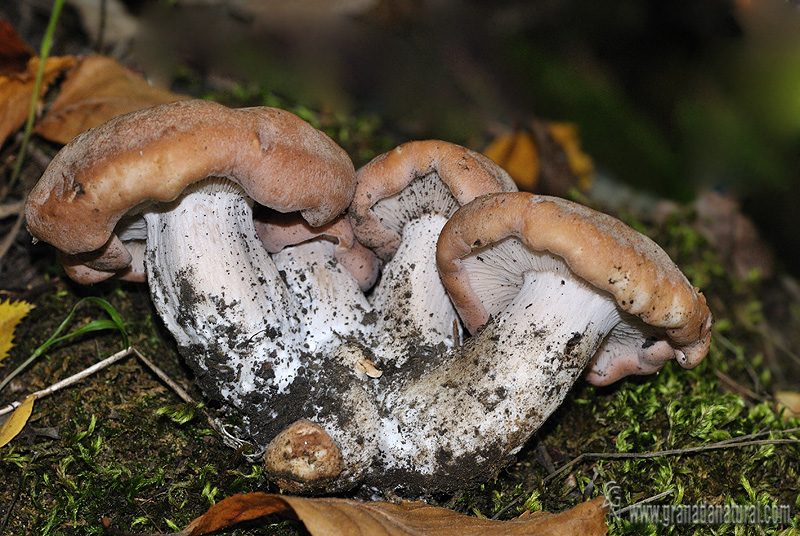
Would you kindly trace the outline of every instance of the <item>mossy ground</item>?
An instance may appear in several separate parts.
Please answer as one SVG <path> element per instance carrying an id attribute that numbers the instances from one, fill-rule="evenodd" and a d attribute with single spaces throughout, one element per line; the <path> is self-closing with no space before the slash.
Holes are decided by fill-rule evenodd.
<path id="1" fill-rule="evenodd" d="M 495 480 L 451 497 L 436 497 L 436 503 L 473 515 L 509 519 L 528 509 L 563 510 L 600 493 L 613 482 L 621 489 L 623 507 L 672 489 L 660 504 L 789 504 L 793 513 L 790 524 L 760 526 L 683 526 L 631 525 L 626 517 L 610 517 L 610 534 L 800 534 L 800 443 L 765 444 L 638 459 L 586 459 L 550 481 L 542 460 L 545 451 L 557 469 L 584 452 L 632 453 L 661 451 L 709 444 L 744 434 L 774 431 L 757 439 L 800 439 L 800 432 L 783 434 L 779 431 L 800 427 L 800 420 L 783 416 L 769 394 L 780 388 L 798 389 L 800 368 L 783 348 L 800 348 L 800 305 L 784 292 L 780 281 L 734 280 L 720 264 L 713 251 L 691 227 L 693 215 L 688 210 L 659 225 L 643 224 L 622 213 L 621 217 L 658 241 L 705 293 L 717 321 L 709 357 L 695 370 L 685 371 L 672 362 L 658 375 L 627 380 L 600 390 L 579 382 L 564 404 L 518 456 L 518 460 Z M 66 389 L 37 402 L 28 428 L 0 453 L 0 533 L 16 535 L 66 535 L 102 533 L 98 519 L 108 515 L 122 531 L 163 533 L 177 531 L 223 497 L 247 491 L 279 491 L 264 480 L 261 467 L 225 446 L 206 419 L 215 408 L 187 405 L 132 356 Z M 82 289 L 59 274 L 55 254 L 44 254 L 39 271 L 58 281 L 30 298 L 37 306 L 18 329 L 15 347 L 3 367 L 12 370 L 46 340 L 82 295 L 100 296 L 112 303 L 125 321 L 132 344 L 201 401 L 167 331 L 161 326 L 144 286 L 113 282 Z M 336 117 L 319 114 L 258 91 L 243 90 L 214 98 L 230 105 L 268 104 L 285 106 L 323 129 L 348 150 L 358 166 L 399 142 L 383 131 L 377 117 Z M 54 348 L 11 384 L 0 397 L 3 404 L 81 370 L 121 349 L 120 334 L 109 331 Z M 229 530 L 229 534 L 304 534 L 298 522 L 267 519 Z M 76 326 L 104 315 L 98 307 L 83 305 L 71 325 Z"/>

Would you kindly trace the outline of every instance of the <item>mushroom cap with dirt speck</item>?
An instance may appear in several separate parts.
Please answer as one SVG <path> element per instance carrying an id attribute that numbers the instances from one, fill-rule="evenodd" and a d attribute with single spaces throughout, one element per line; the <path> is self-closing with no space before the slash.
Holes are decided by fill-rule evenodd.
<path id="1" fill-rule="evenodd" d="M 274 254 L 287 247 L 318 238 L 330 239 L 336 243 L 335 257 L 355 279 L 363 291 L 372 287 L 377 279 L 380 266 L 377 256 L 358 241 L 353 233 L 352 226 L 347 215 L 343 215 L 324 225 L 317 227 L 312 227 L 304 220 L 295 214 L 278 214 L 274 213 L 262 218 L 257 215 L 254 223 L 262 244 L 269 253 Z"/>
<path id="2" fill-rule="evenodd" d="M 516 191 L 516 186 L 505 170 L 484 155 L 455 144 L 437 140 L 410 141 L 376 157 L 357 172 L 357 187 L 349 212 L 356 235 L 361 242 L 375 251 L 384 261 L 392 256 L 402 240 L 397 231 L 385 228 L 377 215 L 370 210 L 377 202 L 402 190 L 414 180 L 434 172 L 444 181 L 459 204 L 464 204 L 481 195 L 501 191 Z"/>
<path id="3" fill-rule="evenodd" d="M 226 178 L 240 185 L 256 202 L 282 212 L 298 211 L 313 225 L 321 225 L 341 214 L 348 206 L 353 195 L 355 170 L 347 154 L 326 135 L 292 113 L 279 109 L 264 107 L 233 109 L 209 101 L 192 100 L 166 104 L 120 116 L 76 137 L 57 154 L 29 196 L 25 208 L 26 221 L 32 236 L 51 244 L 68 255 L 77 255 L 109 248 L 115 252 L 113 230 L 120 218 L 139 205 L 152 201 L 167 202 L 176 199 L 188 185 L 211 176 Z M 120 270 L 126 267 L 124 254 L 109 260 L 99 254 L 88 267 L 101 270 Z"/>
<path id="4" fill-rule="evenodd" d="M 270 443 L 264 455 L 265 467 L 272 478 L 276 480 L 284 490 L 295 493 L 322 491 L 343 471 L 344 462 L 339 448 L 322 427 L 306 419 L 301 419 L 292 424 L 276 436 Z"/>
<path id="5" fill-rule="evenodd" d="M 696 366 L 708 353 L 712 317 L 702 293 L 692 285 L 665 252 L 653 241 L 615 218 L 564 199 L 521 192 L 484 196 L 463 207 L 453 215 L 441 233 L 437 246 L 437 263 L 442 280 L 468 330 L 473 333 L 489 321 L 489 315 L 470 284 L 470 278 L 461 261 L 474 250 L 500 241 L 508 237 L 515 237 L 532 250 L 545 251 L 562 259 L 573 273 L 597 289 L 611 295 L 621 311 L 635 316 L 648 325 L 664 330 L 682 366 L 688 368 Z M 602 378 L 589 376 L 591 383 L 606 384 L 633 372 L 630 362 L 621 361 L 617 364 L 612 363 Z"/>

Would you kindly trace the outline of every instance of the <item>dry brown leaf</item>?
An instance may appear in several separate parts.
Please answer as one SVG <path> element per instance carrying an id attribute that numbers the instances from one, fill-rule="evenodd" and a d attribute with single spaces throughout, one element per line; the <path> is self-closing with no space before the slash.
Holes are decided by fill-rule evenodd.
<path id="1" fill-rule="evenodd" d="M 157 105 L 190 98 L 151 86 L 145 79 L 125 68 L 112 58 L 97 55 L 84 58 L 77 67 L 71 71 L 61 87 L 58 95 L 45 115 L 35 128 L 34 132 L 49 140 L 65 144 L 75 136 L 120 115 Z"/>
<path id="2" fill-rule="evenodd" d="M 696 227 L 704 236 L 722 260 L 725 267 L 741 279 L 746 279 L 754 270 L 766 279 L 774 273 L 774 253 L 768 243 L 764 240 L 754 222 L 742 212 L 740 202 L 731 195 L 711 190 L 702 192 L 698 196 L 694 204 L 697 217 Z"/>
<path id="3" fill-rule="evenodd" d="M 357 534 L 376 536 L 457 536 L 582 535 L 590 536 L 607 534 L 605 499 L 600 497 L 558 514 L 539 513 L 534 515 L 526 514 L 510 521 L 496 521 L 471 517 L 420 502 L 408 502 L 397 504 L 382 502 L 364 503 L 346 499 L 328 498 L 305 498 L 275 495 L 257 492 L 226 498 L 210 508 L 205 514 L 195 519 L 181 535 L 198 536 L 269 514 L 277 514 L 301 520 L 313 536 L 343 536 Z"/>
<path id="4" fill-rule="evenodd" d="M 38 58 L 34 57 L 27 62 L 27 70 L 21 73 L 0 76 L 0 145 L 2 145 L 7 137 L 18 130 L 25 123 L 34 89 L 36 73 L 39 63 Z M 64 71 L 75 65 L 76 59 L 70 56 L 63 57 L 51 57 L 46 60 L 40 96 L 44 93 L 49 85 Z"/>
<path id="5" fill-rule="evenodd" d="M 514 180 L 520 190 L 564 197 L 573 186 L 585 191 L 590 187 L 594 169 L 592 160 L 581 148 L 577 125 L 572 123 L 554 122 L 534 119 L 527 128 L 517 128 L 513 131 L 496 137 L 484 150 L 484 154 L 504 168 Z"/>
<path id="6" fill-rule="evenodd" d="M 16 73 L 22 73 L 26 71 L 28 62 L 31 57 L 35 55 L 34 51 L 23 41 L 21 40 L 13 26 L 9 22 L 4 20 L 0 20 L 0 75 L 8 75 Z"/>

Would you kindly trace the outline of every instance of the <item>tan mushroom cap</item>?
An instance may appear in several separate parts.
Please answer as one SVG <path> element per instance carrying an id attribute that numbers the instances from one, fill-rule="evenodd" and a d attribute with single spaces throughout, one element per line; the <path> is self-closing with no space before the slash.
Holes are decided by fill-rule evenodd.
<path id="1" fill-rule="evenodd" d="M 299 211 L 313 225 L 321 225 L 344 211 L 352 198 L 355 182 L 353 165 L 346 153 L 327 136 L 290 112 L 266 107 L 231 109 L 209 101 L 195 100 L 171 103 L 123 115 L 76 137 L 57 154 L 27 199 L 25 210 L 27 225 L 32 235 L 53 245 L 68 255 L 97 251 L 113 241 L 113 229 L 121 217 L 136 206 L 149 201 L 167 202 L 176 199 L 186 186 L 210 176 L 224 177 L 238 184 L 257 202 L 282 212 Z M 90 268 L 104 270 L 125 268 L 98 257 Z"/>
<path id="2" fill-rule="evenodd" d="M 338 446 L 322 427 L 306 419 L 302 419 L 295 422 L 278 434 L 270 443 L 264 455 L 265 467 L 270 475 L 284 490 L 295 493 L 322 491 L 344 470 L 344 461 Z"/>
<path id="3" fill-rule="evenodd" d="M 476 248 L 488 245 L 510 236 L 516 237 L 533 250 L 546 251 L 561 258 L 574 273 L 595 287 L 612 295 L 620 309 L 636 316 L 651 326 L 665 329 L 672 345 L 685 354 L 686 358 L 682 366 L 689 368 L 699 363 L 707 353 L 710 340 L 711 314 L 702 293 L 691 285 L 682 272 L 656 243 L 612 217 L 563 199 L 521 192 L 483 196 L 458 210 L 445 225 L 437 244 L 437 262 L 442 280 L 468 329 L 473 333 L 488 321 L 488 314 L 470 285 L 469 277 L 460 260 Z"/>
<path id="4" fill-rule="evenodd" d="M 376 282 L 380 266 L 378 258 L 373 252 L 358 242 L 353 232 L 350 220 L 345 214 L 326 224 L 318 227 L 313 227 L 295 214 L 276 214 L 266 220 L 256 219 L 254 223 L 258 235 L 265 249 L 270 253 L 276 253 L 287 247 L 320 237 L 328 237 L 336 242 L 335 257 L 350 273 L 356 280 L 363 291 L 369 288 Z"/>
<path id="5" fill-rule="evenodd" d="M 494 192 L 516 191 L 516 186 L 507 172 L 489 158 L 459 145 L 437 140 L 407 142 L 390 151 L 376 157 L 357 172 L 357 187 L 349 212 L 356 235 L 361 242 L 372 249 L 383 259 L 391 258 L 402 240 L 396 231 L 384 227 L 376 214 L 370 210 L 375 203 L 399 192 L 415 179 L 436 172 L 449 189 L 461 206 L 481 195 Z"/>

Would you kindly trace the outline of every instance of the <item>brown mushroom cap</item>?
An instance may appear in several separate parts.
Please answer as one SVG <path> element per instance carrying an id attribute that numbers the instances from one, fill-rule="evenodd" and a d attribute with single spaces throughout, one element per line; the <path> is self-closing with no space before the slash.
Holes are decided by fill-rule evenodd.
<path id="1" fill-rule="evenodd" d="M 485 156 L 461 146 L 437 140 L 407 142 L 375 158 L 357 172 L 357 187 L 349 212 L 357 238 L 385 260 L 392 256 L 401 242 L 399 234 L 394 230 L 385 228 L 376 214 L 370 210 L 377 202 L 399 192 L 415 179 L 435 172 L 448 187 L 455 198 L 462 205 L 483 194 L 501 191 L 516 191 L 516 186 L 511 178 L 501 167 Z"/>
<path id="2" fill-rule="evenodd" d="M 317 227 L 312 227 L 304 220 L 293 214 L 272 214 L 264 220 L 257 215 L 255 222 L 255 227 L 262 244 L 269 253 L 276 253 L 287 247 L 320 237 L 328 238 L 336 242 L 335 257 L 356 280 L 363 291 L 372 287 L 377 278 L 380 266 L 379 261 L 375 254 L 357 241 L 348 217 L 343 215 L 324 225 Z"/>
<path id="3" fill-rule="evenodd" d="M 488 313 L 470 285 L 469 275 L 462 265 L 461 259 L 476 249 L 512 236 L 516 237 L 533 250 L 546 251 L 561 258 L 575 274 L 598 289 L 612 295 L 621 310 L 636 316 L 649 325 L 665 330 L 673 346 L 685 354 L 684 367 L 694 367 L 706 355 L 710 341 L 711 315 L 703 295 L 692 286 L 680 270 L 656 243 L 612 217 L 563 199 L 520 192 L 516 193 L 487 195 L 463 207 L 453 215 L 441 233 L 437 247 L 437 262 L 442 280 L 468 329 L 473 333 L 488 321 Z"/>
<path id="4" fill-rule="evenodd" d="M 236 182 L 257 202 L 282 212 L 299 211 L 313 225 L 322 225 L 347 209 L 354 190 L 354 168 L 347 154 L 329 138 L 298 117 L 286 111 L 267 107 L 232 109 L 209 101 L 195 100 L 171 103 L 123 115 L 76 137 L 57 154 L 27 199 L 25 213 L 28 227 L 32 235 L 53 245 L 68 255 L 97 251 L 111 241 L 115 225 L 124 214 L 138 205 L 152 200 L 164 202 L 176 199 L 186 186 L 210 176 L 224 177 Z M 95 262 L 105 269 L 121 269 L 127 266 L 95 258 Z"/>
<path id="5" fill-rule="evenodd" d="M 322 427 L 306 419 L 300 419 L 278 434 L 270 443 L 264 455 L 265 466 L 269 474 L 284 489 L 293 493 L 323 491 L 344 469 L 344 462 L 338 446 Z"/>

